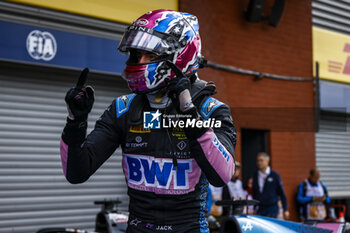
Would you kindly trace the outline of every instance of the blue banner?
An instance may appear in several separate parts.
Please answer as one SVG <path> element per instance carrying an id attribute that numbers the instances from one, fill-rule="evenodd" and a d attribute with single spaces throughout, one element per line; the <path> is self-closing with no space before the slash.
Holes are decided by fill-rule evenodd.
<path id="1" fill-rule="evenodd" d="M 127 56 L 121 54 L 116 50 L 120 41 L 67 32 L 39 27 L 31 26 L 8 22 L 0 21 L 0 28 L 1 32 L 0 43 L 0 59 L 11 60 L 33 63 L 81 69 L 87 67 L 91 70 L 111 73 L 120 74 L 124 68 Z"/>

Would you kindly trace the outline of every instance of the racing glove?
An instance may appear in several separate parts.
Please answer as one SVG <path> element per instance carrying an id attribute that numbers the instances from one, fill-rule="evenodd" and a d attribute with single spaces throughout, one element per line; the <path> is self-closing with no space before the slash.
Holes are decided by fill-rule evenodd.
<path id="1" fill-rule="evenodd" d="M 195 107 L 192 102 L 192 99 L 189 91 L 191 87 L 191 83 L 190 81 L 175 64 L 167 60 L 166 61 L 167 65 L 170 67 L 175 74 L 175 78 L 169 79 L 166 80 L 167 84 L 166 82 L 169 97 L 172 101 L 175 107 L 179 113 L 184 113 L 191 109 Z"/>
<path id="2" fill-rule="evenodd" d="M 168 91 L 168 95 L 171 99 L 174 105 L 178 112 L 186 116 L 181 119 L 185 120 L 189 119 L 191 120 L 195 119 L 197 121 L 201 121 L 205 120 L 201 117 L 192 101 L 192 99 L 189 91 L 191 87 L 191 83 L 188 77 L 183 77 L 181 78 L 175 78 L 168 81 L 167 87 Z M 202 136 L 208 129 L 203 127 L 199 128 L 193 127 L 195 128 L 184 128 L 186 135 L 191 138 L 196 139 Z"/>
<path id="3" fill-rule="evenodd" d="M 191 88 L 191 84 L 189 79 L 185 77 L 181 77 L 183 78 L 174 78 L 169 80 L 167 90 L 168 88 L 168 95 L 171 99 L 176 108 L 180 113 L 184 113 L 194 107 L 191 96 L 189 90 Z"/>
<path id="4" fill-rule="evenodd" d="M 90 86 L 89 86 L 81 88 L 79 87 L 74 87 L 70 89 L 67 93 L 65 97 L 65 101 L 67 105 L 68 113 L 69 113 L 68 118 L 69 120 L 77 122 L 84 122 L 88 119 L 88 115 L 91 111 L 94 101 L 94 91 L 92 87 Z"/>

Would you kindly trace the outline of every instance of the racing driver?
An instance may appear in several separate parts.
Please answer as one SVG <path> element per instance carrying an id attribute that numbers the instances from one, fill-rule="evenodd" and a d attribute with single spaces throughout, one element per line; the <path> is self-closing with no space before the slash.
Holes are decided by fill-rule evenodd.
<path id="1" fill-rule="evenodd" d="M 217 92 L 214 83 L 200 80 L 196 75 L 201 59 L 201 44 L 198 21 L 194 15 L 170 10 L 154 10 L 143 15 L 127 28 L 117 50 L 130 56 L 122 75 L 133 93 L 116 98 L 97 121 L 94 129 L 86 138 L 87 119 L 94 101 L 94 90 L 90 87 L 74 87 L 67 92 L 65 99 L 68 109 L 67 122 L 62 134 L 60 149 L 63 170 L 66 178 L 72 184 L 85 182 L 114 152 L 120 145 L 123 153 L 122 165 L 130 197 L 129 212 L 128 233 L 152 232 L 209 232 L 206 216 L 207 183 L 217 186 L 223 186 L 230 180 L 234 171 L 234 149 L 236 142 L 236 133 L 229 107 L 211 96 Z M 181 120 L 190 124 L 162 127 L 161 116 L 173 116 L 172 121 Z M 204 123 L 212 120 L 220 123 L 208 126 Z M 141 141 L 145 143 L 141 146 L 132 146 Z"/>

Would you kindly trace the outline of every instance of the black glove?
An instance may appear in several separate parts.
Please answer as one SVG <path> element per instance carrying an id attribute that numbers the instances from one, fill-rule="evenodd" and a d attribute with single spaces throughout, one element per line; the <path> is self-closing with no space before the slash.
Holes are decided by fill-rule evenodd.
<path id="1" fill-rule="evenodd" d="M 189 79 L 190 78 L 184 77 L 180 78 L 175 78 L 168 80 L 167 85 L 168 95 L 171 99 L 175 107 L 178 111 L 183 113 L 194 107 L 191 96 L 189 91 L 191 87 L 191 83 Z"/>
<path id="2" fill-rule="evenodd" d="M 190 90 L 191 86 L 191 82 L 190 82 L 189 78 L 183 77 L 181 78 L 173 78 L 168 80 L 167 83 L 167 88 L 169 92 L 169 96 L 173 96 L 175 98 L 183 91 L 187 89 Z"/>
<path id="3" fill-rule="evenodd" d="M 81 122 L 86 121 L 91 110 L 94 102 L 94 91 L 92 87 L 90 86 L 89 86 L 81 88 L 79 87 L 74 87 L 70 89 L 67 93 L 65 98 L 65 102 L 66 102 L 69 114 L 68 118 L 77 122 Z"/>
<path id="4" fill-rule="evenodd" d="M 196 121 L 203 121 L 203 119 L 198 113 L 196 108 L 192 102 L 192 99 L 189 91 L 191 87 L 191 83 L 189 79 L 185 77 L 181 78 L 175 78 L 168 81 L 168 96 L 171 98 L 174 105 L 178 112 L 190 116 L 189 119 L 196 119 Z M 193 127 L 195 128 L 183 128 L 186 134 L 189 138 L 193 138 L 197 139 L 206 132 L 209 128 L 199 128 Z M 189 118 L 187 117 L 182 119 L 185 120 Z"/>

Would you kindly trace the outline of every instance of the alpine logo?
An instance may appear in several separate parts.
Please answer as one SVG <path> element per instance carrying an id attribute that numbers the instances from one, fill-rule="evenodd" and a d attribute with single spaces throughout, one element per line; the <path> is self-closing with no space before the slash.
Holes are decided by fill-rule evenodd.
<path id="1" fill-rule="evenodd" d="M 29 54 L 33 59 L 38 60 L 50 61 L 51 60 L 55 57 L 57 50 L 57 44 L 55 38 L 51 33 L 47 32 L 42 32 L 38 30 L 33 30 L 35 31 L 30 32 L 27 38 L 26 44 L 27 50 Z"/>
<path id="2" fill-rule="evenodd" d="M 246 233 L 247 230 L 252 231 L 253 230 L 253 226 L 250 221 L 247 221 L 243 226 L 242 224 L 242 228 L 241 226 L 242 230 L 244 230 Z"/>

